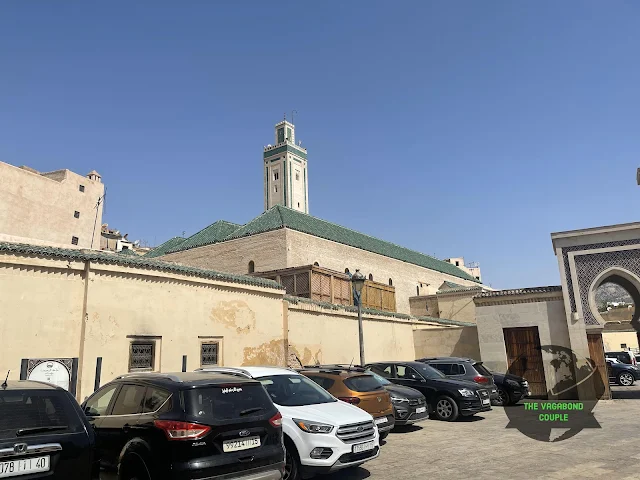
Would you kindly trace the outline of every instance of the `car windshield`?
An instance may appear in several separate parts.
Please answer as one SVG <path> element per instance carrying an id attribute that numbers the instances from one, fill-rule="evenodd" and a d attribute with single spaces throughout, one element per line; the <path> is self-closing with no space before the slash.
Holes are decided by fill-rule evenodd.
<path id="1" fill-rule="evenodd" d="M 367 370 L 367 373 L 371 375 L 383 385 L 391 385 L 392 383 L 385 378 L 378 374 L 370 370 Z"/>
<path id="2" fill-rule="evenodd" d="M 244 416 L 250 416 L 251 412 L 257 415 L 264 415 L 275 409 L 261 385 L 254 383 L 240 383 L 233 385 L 208 386 L 186 390 L 184 394 L 184 398 L 187 415 L 191 416 L 203 423 L 222 420 L 234 419 Z"/>
<path id="3" fill-rule="evenodd" d="M 419 372 L 426 378 L 431 379 L 443 378 L 447 378 L 445 374 L 434 368 L 430 366 L 425 364 L 421 364 L 416 367 Z"/>
<path id="4" fill-rule="evenodd" d="M 336 402 L 337 400 L 325 390 L 306 377 L 301 375 L 292 374 L 290 375 L 277 375 L 262 377 L 258 378 L 275 404 L 283 406 L 301 406 Z"/>

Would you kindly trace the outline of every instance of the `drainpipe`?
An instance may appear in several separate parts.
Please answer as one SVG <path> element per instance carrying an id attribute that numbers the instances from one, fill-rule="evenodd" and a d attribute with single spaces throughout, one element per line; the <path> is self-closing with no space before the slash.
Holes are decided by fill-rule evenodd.
<path id="1" fill-rule="evenodd" d="M 83 370 L 84 364 L 84 356 L 86 333 L 86 327 L 88 320 L 87 305 L 89 284 L 90 262 L 88 259 L 85 263 L 84 274 L 83 273 L 84 281 L 84 287 L 81 322 L 79 350 L 78 353 L 78 369 L 76 393 L 76 399 L 81 403 Z"/>

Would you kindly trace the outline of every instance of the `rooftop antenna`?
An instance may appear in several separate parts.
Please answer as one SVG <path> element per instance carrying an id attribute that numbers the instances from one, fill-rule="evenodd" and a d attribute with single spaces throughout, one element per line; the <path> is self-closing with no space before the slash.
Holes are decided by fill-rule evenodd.
<path id="1" fill-rule="evenodd" d="M 8 386 L 8 377 L 10 373 L 10 370 L 9 370 L 4 381 L 0 386 L 4 389 L 6 389 Z"/>
<path id="2" fill-rule="evenodd" d="M 100 205 L 105 201 L 106 195 L 106 186 L 105 188 L 105 193 L 103 196 L 99 197 L 95 206 L 96 211 L 94 223 L 93 234 L 90 248 L 92 249 L 93 247 L 94 240 L 95 236 L 95 232 L 97 221 L 99 209 Z"/>
<path id="3" fill-rule="evenodd" d="M 298 113 L 297 110 L 292 110 L 291 115 L 291 122 L 293 125 L 294 121 L 294 113 L 296 114 Z"/>

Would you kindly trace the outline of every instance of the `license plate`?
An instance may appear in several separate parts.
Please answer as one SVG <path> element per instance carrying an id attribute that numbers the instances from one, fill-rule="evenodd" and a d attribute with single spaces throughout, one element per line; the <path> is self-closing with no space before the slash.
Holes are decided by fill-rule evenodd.
<path id="1" fill-rule="evenodd" d="M 490 404 L 490 400 L 488 399 L 483 399 L 482 402 L 483 405 L 488 405 Z"/>
<path id="2" fill-rule="evenodd" d="M 50 470 L 50 456 L 44 456 L 42 457 L 38 457 L 26 459 L 9 461 L 7 462 L 0 462 L 0 478 L 4 478 L 25 475 L 38 472 L 45 472 Z"/>
<path id="3" fill-rule="evenodd" d="M 426 411 L 426 407 L 419 407 L 416 409 L 416 413 L 424 413 Z"/>
<path id="4" fill-rule="evenodd" d="M 374 419 L 374 423 L 377 425 L 385 423 L 387 423 L 387 417 L 385 416 L 386 417 L 381 417 Z"/>
<path id="5" fill-rule="evenodd" d="M 353 453 L 359 453 L 367 451 L 372 450 L 375 448 L 375 441 L 370 441 L 368 442 L 354 445 L 353 448 Z"/>
<path id="6" fill-rule="evenodd" d="M 223 442 L 223 452 L 231 452 L 245 450 L 255 448 L 261 446 L 260 437 L 256 436 L 243 439 L 231 440 Z"/>

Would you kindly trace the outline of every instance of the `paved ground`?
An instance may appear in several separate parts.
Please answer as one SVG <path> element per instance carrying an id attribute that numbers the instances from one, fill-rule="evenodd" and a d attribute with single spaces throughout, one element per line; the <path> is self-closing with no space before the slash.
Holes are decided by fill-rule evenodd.
<path id="1" fill-rule="evenodd" d="M 428 420 L 415 427 L 391 432 L 378 458 L 355 470 L 318 478 L 318 480 L 360 480 L 365 478 L 403 480 L 429 478 L 460 480 L 466 478 L 477 480 L 490 479 L 582 479 L 591 478 L 595 479 L 638 480 L 640 476 L 640 450 L 638 439 L 640 428 L 640 384 L 632 387 L 612 387 L 615 397 L 636 398 L 599 402 L 595 410 L 596 417 L 602 428 L 583 430 L 571 439 L 556 443 L 549 443 L 532 440 L 513 429 L 504 429 L 508 421 L 503 409 L 495 407 L 492 411 L 470 419 L 451 423 Z"/>

